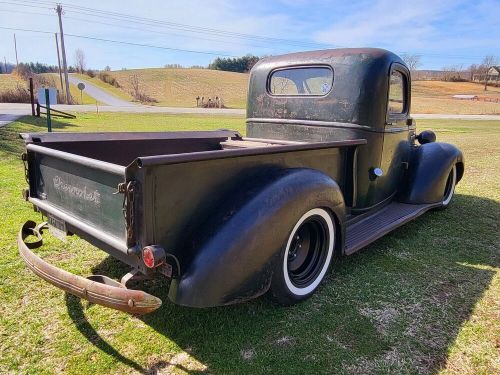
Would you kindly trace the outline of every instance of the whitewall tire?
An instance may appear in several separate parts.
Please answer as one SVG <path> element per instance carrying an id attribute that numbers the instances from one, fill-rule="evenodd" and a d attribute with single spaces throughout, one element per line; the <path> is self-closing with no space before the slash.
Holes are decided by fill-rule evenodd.
<path id="1" fill-rule="evenodd" d="M 441 207 L 446 208 L 450 203 L 453 197 L 455 189 L 457 176 L 456 165 L 453 165 L 453 166 L 448 176 L 447 181 L 445 186 L 445 190 L 443 195 L 443 199 Z"/>
<path id="2" fill-rule="evenodd" d="M 279 263 L 275 270 L 271 286 L 271 290 L 275 298 L 282 304 L 291 304 L 302 301 L 313 294 L 325 277 L 333 256 L 336 238 L 335 233 L 335 224 L 329 212 L 322 208 L 313 208 L 302 215 L 293 228 L 282 251 Z"/>

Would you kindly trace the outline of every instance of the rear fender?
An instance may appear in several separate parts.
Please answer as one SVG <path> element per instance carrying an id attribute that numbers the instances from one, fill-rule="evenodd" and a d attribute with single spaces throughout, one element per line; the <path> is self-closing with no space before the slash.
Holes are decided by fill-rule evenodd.
<path id="1" fill-rule="evenodd" d="M 195 307 L 206 307 L 229 304 L 250 299 L 263 294 L 268 290 L 273 273 L 273 267 L 294 225 L 304 212 L 315 207 L 323 207 L 328 209 L 336 219 L 338 225 L 342 225 L 345 213 L 343 196 L 337 183 L 328 176 L 316 170 L 308 169 L 279 169 L 267 174 L 265 181 L 253 179 L 245 184 L 245 188 L 227 196 L 227 204 L 223 205 L 200 230 L 200 245 L 179 279 L 173 280 L 168 297 L 175 303 Z M 338 238 L 339 246 L 343 243 L 342 238 Z M 340 227 L 338 233 L 343 233 Z"/>
<path id="2" fill-rule="evenodd" d="M 450 144 L 438 142 L 433 142 L 414 147 L 411 151 L 409 167 L 406 175 L 406 179 L 404 188 L 399 195 L 399 200 L 406 203 L 417 204 L 431 204 L 438 203 L 442 200 L 448 176 L 453 166 L 457 164 L 457 182 L 462 178 L 464 169 L 463 164 L 464 162 L 462 152 L 456 147 Z"/>

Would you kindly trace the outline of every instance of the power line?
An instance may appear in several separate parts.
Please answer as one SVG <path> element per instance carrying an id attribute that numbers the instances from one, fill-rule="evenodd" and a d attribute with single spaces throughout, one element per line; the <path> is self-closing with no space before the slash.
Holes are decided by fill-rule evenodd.
<path id="1" fill-rule="evenodd" d="M 200 32 L 224 38 L 240 39 L 247 40 L 253 40 L 263 43 L 275 43 L 292 45 L 297 46 L 320 46 L 323 48 L 328 45 L 311 42 L 269 37 L 256 35 L 232 32 L 224 30 L 195 26 L 172 22 L 158 20 L 115 12 L 101 10 L 69 4 L 63 5 L 69 9 L 68 13 L 74 13 L 92 17 L 110 19 L 114 21 L 141 24 L 160 28 L 173 29 L 192 34 L 196 34 L 187 37 L 205 40 L 210 40 L 221 43 L 241 43 L 224 40 L 212 39 L 199 36 Z M 94 39 L 114 43 L 127 44 L 147 47 L 216 55 L 225 56 L 230 56 L 219 53 L 185 50 L 168 47 L 158 46 L 122 41 L 116 41 L 100 38 Z M 465 56 L 452 54 L 426 53 L 416 53 L 417 55 L 428 58 L 435 57 L 466 60 L 475 60 L 483 58 L 478 56 Z M 46 9 L 52 9 L 45 7 L 55 3 L 48 1 L 43 1 L 17 0 L 25 4 L 14 3 L 7 1 L 0 1 L 0 3 L 21 5 L 27 7 Z M 132 28 L 131 26 L 113 24 L 91 20 L 78 19 L 77 17 L 66 17 L 87 22 L 99 23 L 110 26 Z M 159 31 L 149 30 L 141 28 L 133 28 L 144 31 L 172 35 Z M 398 51 L 399 54 L 406 54 L 409 52 L 403 51 Z M 269 48 L 265 46 L 260 46 L 252 45 L 261 48 Z M 78 37 L 93 38 L 86 36 L 75 36 Z M 184 36 L 178 34 L 173 35 Z"/>
<path id="2" fill-rule="evenodd" d="M 0 26 L 0 29 L 10 30 L 17 31 L 31 32 L 36 33 L 52 34 L 55 32 L 49 31 L 36 30 L 30 29 L 20 28 L 16 28 L 6 27 Z"/>
<path id="3" fill-rule="evenodd" d="M 113 20 L 130 22 L 138 24 L 166 28 L 192 33 L 203 33 L 212 35 L 238 39 L 252 40 L 269 43 L 280 43 L 290 45 L 299 46 L 320 47 L 324 48 L 329 45 L 323 43 L 319 43 L 268 37 L 232 32 L 208 28 L 200 27 L 150 19 L 139 17 L 109 14 L 95 14 L 102 12 L 88 11 L 84 11 L 69 9 L 67 13 L 74 13 L 99 18 L 104 18 Z"/>
<path id="4" fill-rule="evenodd" d="M 16 13 L 21 14 L 25 14 L 43 16 L 48 16 L 53 17 L 53 14 L 44 13 L 34 12 L 25 11 L 6 9 L 0 9 L 0 12 Z"/>
<path id="5" fill-rule="evenodd" d="M 182 52 L 203 54 L 219 56 L 230 57 L 236 57 L 236 56 L 214 52 L 182 49 L 170 47 L 153 45 L 151 44 L 136 43 L 132 42 L 114 40 L 83 35 L 71 34 L 65 33 L 66 36 L 77 38 L 87 39 L 106 42 L 112 43 L 129 45 L 159 49 L 175 51 Z M 0 26 L 0 29 L 28 32 L 50 34 L 55 33 L 51 31 L 33 30 L 34 29 L 13 28 Z"/>
<path id="6" fill-rule="evenodd" d="M 19 6 L 24 7 L 36 8 L 41 9 L 45 9 L 52 10 L 52 8 L 46 7 L 37 6 L 25 4 L 18 2 L 0 1 L 0 3 L 4 4 L 13 5 L 17 7 Z"/>
<path id="7" fill-rule="evenodd" d="M 318 47 L 325 48 L 328 44 L 271 37 L 234 32 L 230 31 L 171 22 L 141 17 L 115 12 L 101 10 L 92 8 L 69 4 L 63 4 L 66 10 L 66 12 L 80 14 L 97 18 L 102 18 L 135 23 L 178 30 L 191 33 L 207 33 L 213 35 L 241 39 L 247 39 L 263 42 L 279 43 L 298 46 Z M 39 3 L 52 4 L 49 2 L 34 2 L 32 1 L 20 0 L 26 3 L 32 3 L 24 6 L 40 7 Z"/>
<path id="8" fill-rule="evenodd" d="M 155 45 L 138 43 L 114 40 L 95 37 L 79 35 L 71 34 L 66 33 L 65 36 L 71 36 L 71 37 L 87 39 L 106 42 L 121 44 L 152 48 L 168 50 L 182 52 L 194 53 L 212 55 L 230 57 L 236 57 L 236 56 L 215 52 L 201 51 L 182 49 L 175 48 L 171 47 L 159 46 Z"/>
<path id="9" fill-rule="evenodd" d="M 105 25 L 108 26 L 117 27 L 130 30 L 135 30 L 163 35 L 176 36 L 186 38 L 193 38 L 202 40 L 213 41 L 223 43 L 241 45 L 242 42 L 230 41 L 218 39 L 202 37 L 197 35 L 191 36 L 169 32 L 165 32 L 161 31 L 148 29 L 117 24 L 97 21 L 68 16 L 64 18 L 88 23 Z M 244 42 L 243 43 L 248 46 L 263 48 L 270 48 L 276 50 L 276 47 L 272 46 L 261 45 L 251 44 Z"/>
<path id="10" fill-rule="evenodd" d="M 175 33 L 148 29 L 123 25 L 112 23 L 103 22 L 94 20 L 79 18 L 77 17 L 65 16 L 66 19 L 68 19 L 94 24 L 98 24 L 115 27 L 131 30 L 135 30 L 163 35 L 175 36 L 179 37 L 204 40 L 227 44 L 240 45 L 244 44 L 244 45 L 253 47 L 277 50 L 288 51 L 281 48 L 277 48 L 273 46 L 260 45 L 247 43 L 246 41 L 240 42 L 224 40 L 219 39 L 202 37 L 197 35 L 191 36 Z M 0 9 L 0 12 L 4 12 L 35 15 L 50 17 L 53 17 L 53 14 L 42 13 L 7 9 Z"/>

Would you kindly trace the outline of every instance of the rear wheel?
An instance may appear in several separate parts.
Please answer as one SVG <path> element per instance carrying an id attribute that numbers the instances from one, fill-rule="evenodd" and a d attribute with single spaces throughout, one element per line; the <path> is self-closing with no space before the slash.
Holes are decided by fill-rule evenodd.
<path id="1" fill-rule="evenodd" d="M 335 228 L 332 218 L 328 212 L 321 208 L 315 208 L 305 213 L 298 221 L 292 230 L 282 251 L 280 260 L 275 270 L 271 286 L 271 292 L 278 302 L 288 305 L 296 303 L 306 299 L 312 295 L 324 278 L 332 259 L 335 240 Z"/>
<path id="2" fill-rule="evenodd" d="M 456 183 L 456 179 L 457 175 L 456 170 L 456 165 L 453 165 L 453 166 L 449 174 L 446 182 L 445 189 L 443 196 L 442 204 L 440 208 L 443 209 L 449 206 L 454 194 Z"/>

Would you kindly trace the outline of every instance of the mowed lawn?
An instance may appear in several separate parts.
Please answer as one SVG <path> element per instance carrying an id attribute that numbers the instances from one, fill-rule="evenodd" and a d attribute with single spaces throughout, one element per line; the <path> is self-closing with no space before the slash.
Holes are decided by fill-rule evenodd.
<path id="1" fill-rule="evenodd" d="M 143 317 L 136 317 L 87 303 L 67 295 L 33 275 L 19 258 L 15 241 L 17 231 L 24 220 L 40 218 L 21 197 L 20 190 L 26 186 L 20 155 L 23 148 L 17 133 L 45 131 L 45 120 L 26 117 L 0 130 L 0 211 L 2 215 L 0 238 L 0 373 L 41 373 L 100 374 L 145 373 L 284 374 L 307 373 L 352 374 L 490 374 L 499 373 L 500 301 L 500 280 L 499 225 L 500 219 L 499 161 L 500 121 L 418 121 L 419 130 L 434 128 L 439 140 L 454 143 L 464 151 L 466 165 L 464 179 L 460 182 L 452 205 L 446 211 L 430 212 L 350 257 L 336 260 L 324 284 L 311 299 L 299 305 L 285 308 L 277 306 L 264 297 L 244 304 L 208 309 L 193 309 L 172 305 L 167 298 L 167 283 L 162 280 L 143 283 L 144 289 L 163 299 L 164 304 L 158 311 Z M 54 123 L 55 131 L 159 131 L 230 128 L 244 132 L 243 118 L 120 114 L 78 114 L 77 119 Z M 128 269 L 80 239 L 71 237 L 65 244 L 47 234 L 46 245 L 37 253 L 52 263 L 81 275 L 100 273 L 120 278 Z"/>

